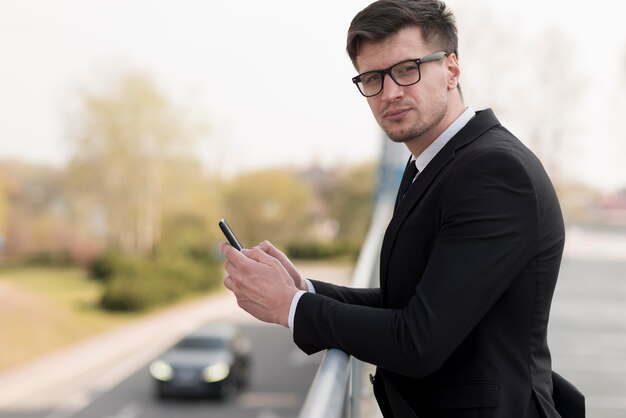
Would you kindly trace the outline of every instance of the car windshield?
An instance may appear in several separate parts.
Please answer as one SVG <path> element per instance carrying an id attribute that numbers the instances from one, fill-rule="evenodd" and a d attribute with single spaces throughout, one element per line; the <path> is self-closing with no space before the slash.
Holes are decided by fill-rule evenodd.
<path id="1" fill-rule="evenodd" d="M 218 349 L 226 347 L 226 341 L 222 339 L 215 337 L 199 337 L 194 336 L 190 337 L 187 337 L 183 339 L 175 345 L 175 348 L 182 349 Z"/>

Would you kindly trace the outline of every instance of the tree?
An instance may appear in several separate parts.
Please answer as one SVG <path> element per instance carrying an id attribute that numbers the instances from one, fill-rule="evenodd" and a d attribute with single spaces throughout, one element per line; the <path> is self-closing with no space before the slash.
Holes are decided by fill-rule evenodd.
<path id="1" fill-rule="evenodd" d="M 463 8 L 461 60 L 464 70 L 461 81 L 467 98 L 466 102 L 476 108 L 493 107 L 502 123 L 524 142 L 539 156 L 557 187 L 565 181 L 564 163 L 570 163 L 575 154 L 572 150 L 574 141 L 580 130 L 579 122 L 587 86 L 578 61 L 577 50 L 570 39 L 557 29 L 549 27 L 531 37 L 526 27 L 513 25 L 505 26 L 486 8 L 468 6 Z"/>
<path id="2" fill-rule="evenodd" d="M 6 241 L 8 225 L 8 201 L 7 188 L 4 179 L 0 176 L 0 257 L 5 254 Z"/>
<path id="3" fill-rule="evenodd" d="M 8 257 L 24 259 L 30 257 L 37 256 L 43 261 L 42 255 L 50 261 L 56 258 L 66 260 L 68 256 L 80 255 L 73 252 L 75 248 L 71 243 L 76 239 L 66 217 L 66 198 L 63 191 L 63 172 L 56 168 L 13 161 L 0 161 L 0 190 L 0 208 L 0 236 L 2 240 L 0 251 Z M 88 245 L 84 245 L 84 250 L 89 251 Z"/>
<path id="4" fill-rule="evenodd" d="M 622 50 L 619 72 L 621 76 L 618 81 L 616 89 L 611 96 L 616 102 L 611 119 L 612 126 L 612 130 L 618 142 L 617 149 L 617 155 L 626 155 L 626 134 L 622 125 L 622 119 L 626 111 L 626 43 Z M 619 186 L 622 190 L 626 190 L 626 174 L 622 168 L 619 172 L 617 182 L 621 183 Z M 621 165 L 621 157 L 618 164 Z M 613 102 L 611 98 L 609 102 Z"/>
<path id="5" fill-rule="evenodd" d="M 345 242 L 349 242 L 360 245 L 363 241 L 367 232 L 372 215 L 375 167 L 372 163 L 353 167 L 339 175 L 329 201 L 330 213 L 337 219 L 339 227 L 337 235 L 337 239 Z"/>
<path id="6" fill-rule="evenodd" d="M 73 215 L 77 224 L 103 236 L 108 245 L 132 252 L 148 252 L 160 241 L 163 213 L 167 207 L 175 207 L 187 180 L 196 185 L 202 169 L 194 156 L 195 143 L 204 130 L 204 125 L 189 120 L 182 109 L 176 107 L 145 73 L 129 72 L 118 77 L 102 91 L 83 91 L 79 98 L 79 108 L 69 121 L 69 138 L 74 152 L 68 167 L 68 186 L 73 196 Z"/>
<path id="7" fill-rule="evenodd" d="M 224 209 L 225 217 L 233 228 L 244 246 L 250 246 L 258 244 L 262 240 L 269 240 L 276 245 L 283 246 L 292 241 L 308 234 L 310 205 L 312 194 L 309 188 L 297 179 L 296 174 L 288 170 L 272 169 L 243 174 L 224 187 Z"/>
<path id="8" fill-rule="evenodd" d="M 540 157 L 556 186 L 559 187 L 568 181 L 564 172 L 564 164 L 571 164 L 571 157 L 575 156 L 573 139 L 580 129 L 579 119 L 582 112 L 582 105 L 587 85 L 577 63 L 577 51 L 571 41 L 555 30 L 549 29 L 536 38 L 530 48 L 529 58 L 534 62 L 541 63 L 553 62 L 556 66 L 546 65 L 532 65 L 533 73 L 528 85 L 533 86 L 534 93 L 526 94 L 518 101 L 524 106 L 529 128 L 528 144 Z"/>

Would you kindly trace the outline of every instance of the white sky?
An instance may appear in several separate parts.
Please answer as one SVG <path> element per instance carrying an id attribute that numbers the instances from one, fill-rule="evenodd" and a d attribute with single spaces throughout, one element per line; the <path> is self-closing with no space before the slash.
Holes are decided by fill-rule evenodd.
<path id="1" fill-rule="evenodd" d="M 92 86 L 100 79 L 131 69 L 149 72 L 162 90 L 179 103 L 192 106 L 195 116 L 202 115 L 212 127 L 209 141 L 201 156 L 213 170 L 260 167 L 277 164 L 307 165 L 316 162 L 327 165 L 343 162 L 357 162 L 376 158 L 381 146 L 381 136 L 366 103 L 349 80 L 355 73 L 344 50 L 345 34 L 353 15 L 367 5 L 371 0 L 323 0 L 303 2 L 299 0 L 237 1 L 205 0 L 0 0 L 0 156 L 62 164 L 68 156 L 64 133 L 67 113 L 78 88 Z M 590 182 L 604 188 L 626 187 L 626 171 L 621 167 L 626 151 L 626 134 L 609 129 L 605 109 L 611 109 L 613 97 L 624 97 L 624 83 L 617 91 L 618 64 L 626 48 L 626 25 L 622 23 L 625 8 L 620 0 L 595 3 L 558 0 L 448 0 L 459 21 L 462 65 L 465 17 L 487 3 L 500 24 L 521 36 L 538 32 L 549 25 L 564 31 L 580 51 L 580 66 L 585 68 L 592 92 L 587 99 L 586 112 L 578 117 L 582 124 L 570 166 Z M 523 139 L 523 115 L 516 121 L 501 120 L 505 126 L 519 127 Z M 526 65 L 525 51 L 519 51 L 519 65 Z M 490 103 L 476 105 L 469 96 L 468 103 L 478 108 Z M 558 71 L 559 63 L 544 63 Z"/>

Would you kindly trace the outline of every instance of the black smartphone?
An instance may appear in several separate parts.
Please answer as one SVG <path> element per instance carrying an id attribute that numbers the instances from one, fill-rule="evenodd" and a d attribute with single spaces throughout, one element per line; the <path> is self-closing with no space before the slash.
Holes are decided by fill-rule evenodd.
<path id="1" fill-rule="evenodd" d="M 244 248 L 242 246 L 241 244 L 237 238 L 228 224 L 225 219 L 221 219 L 218 224 L 228 241 L 233 247 L 240 251 Z"/>

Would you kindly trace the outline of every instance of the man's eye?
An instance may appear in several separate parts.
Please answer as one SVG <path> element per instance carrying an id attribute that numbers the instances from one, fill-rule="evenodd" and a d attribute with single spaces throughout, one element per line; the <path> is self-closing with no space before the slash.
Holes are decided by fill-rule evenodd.
<path id="1" fill-rule="evenodd" d="M 412 62 L 408 63 L 405 63 L 397 65 L 394 69 L 395 74 L 401 75 L 414 73 L 416 72 L 418 68 L 416 64 Z"/>
<path id="2" fill-rule="evenodd" d="M 374 74 L 366 74 L 362 76 L 361 75 L 361 80 L 364 85 L 375 85 L 379 83 L 380 78 L 380 74 L 376 73 L 372 73 Z"/>

